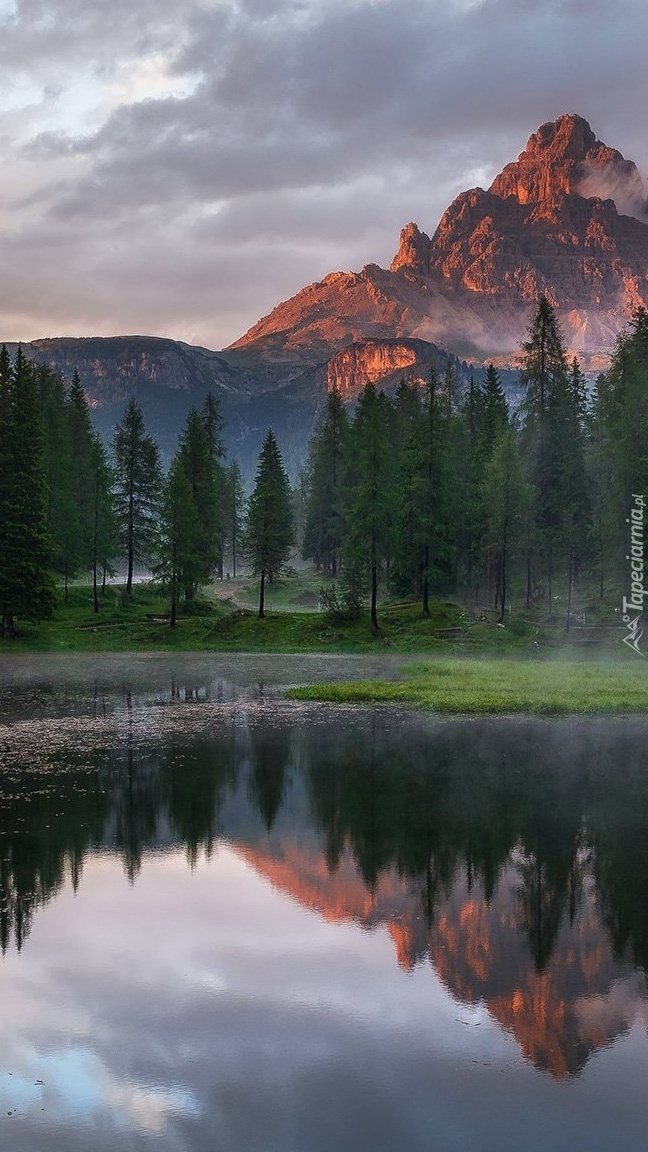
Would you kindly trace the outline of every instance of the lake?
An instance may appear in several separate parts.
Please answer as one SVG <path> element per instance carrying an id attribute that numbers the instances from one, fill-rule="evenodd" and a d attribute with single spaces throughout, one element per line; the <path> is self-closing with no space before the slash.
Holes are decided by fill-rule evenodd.
<path id="1" fill-rule="evenodd" d="M 0 1147 L 16 1152 L 123 1152 L 138 1149 L 243 1152 L 630 1152 L 644 1150 L 648 1072 L 648 722 L 644 719 L 441 719 L 396 709 L 303 705 L 281 699 L 280 685 L 398 670 L 404 658 L 120 657 L 5 659 L 0 666 L 0 908 L 2 1043 L 0 1058 Z"/>

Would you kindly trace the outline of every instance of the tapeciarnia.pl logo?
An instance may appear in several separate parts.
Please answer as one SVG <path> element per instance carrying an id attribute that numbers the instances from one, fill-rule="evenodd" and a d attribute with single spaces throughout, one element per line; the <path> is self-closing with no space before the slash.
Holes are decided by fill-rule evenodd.
<path id="1" fill-rule="evenodd" d="M 646 655 L 640 650 L 639 644 L 644 630 L 640 625 L 642 618 L 645 597 L 648 593 L 648 589 L 644 589 L 644 522 L 645 500 L 643 495 L 633 494 L 634 505 L 626 522 L 630 527 L 630 552 L 625 557 L 630 563 L 631 597 L 624 596 L 622 603 L 622 619 L 628 630 L 628 634 L 621 641 L 642 657 Z"/>

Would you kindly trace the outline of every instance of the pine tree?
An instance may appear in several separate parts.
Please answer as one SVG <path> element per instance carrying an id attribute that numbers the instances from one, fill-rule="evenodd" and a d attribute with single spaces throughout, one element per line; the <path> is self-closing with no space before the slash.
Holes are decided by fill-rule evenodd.
<path id="1" fill-rule="evenodd" d="M 35 370 L 39 406 L 44 432 L 45 467 L 48 498 L 47 520 L 52 552 L 53 571 L 64 578 L 64 596 L 67 602 L 69 581 L 82 567 L 84 537 L 80 516 L 76 481 L 78 462 L 73 453 L 69 427 L 66 385 L 60 373 L 45 365 L 39 365 Z"/>
<path id="2" fill-rule="evenodd" d="M 307 467 L 307 488 L 304 536 L 302 554 L 304 559 L 313 559 L 316 569 L 335 577 L 339 567 L 344 531 L 344 472 L 349 428 L 347 415 L 338 389 L 333 389 L 327 396 L 325 413 L 316 428 L 310 443 Z"/>
<path id="3" fill-rule="evenodd" d="M 39 620 L 51 616 L 55 603 L 55 588 L 50 569 L 51 547 L 47 529 L 47 488 L 45 466 L 44 435 L 38 407 L 38 397 L 33 366 L 25 358 L 19 346 L 12 368 L 5 348 L 0 356 L 0 610 L 2 614 L 2 633 L 5 637 L 15 635 L 15 619 Z"/>
<path id="4" fill-rule="evenodd" d="M 482 434 L 488 452 L 492 451 L 496 439 L 508 424 L 508 405 L 499 374 L 492 361 L 487 368 L 481 394 L 483 399 L 481 411 L 481 424 Z"/>
<path id="5" fill-rule="evenodd" d="M 254 486 L 248 505 L 245 535 L 245 551 L 255 576 L 260 576 L 259 610 L 257 615 L 262 619 L 265 614 L 265 580 L 272 582 L 289 556 L 294 540 L 290 486 L 274 434 L 270 429 L 264 440 L 260 454 Z"/>
<path id="6" fill-rule="evenodd" d="M 635 493 L 648 494 L 648 312 L 643 308 L 637 310 L 627 331 L 619 338 L 609 371 L 598 379 L 589 426 L 593 455 L 597 527 L 601 560 L 601 583 L 605 571 L 612 574 L 620 590 L 627 575 L 628 538 L 626 521 Z"/>
<path id="7" fill-rule="evenodd" d="M 503 623 L 508 600 L 512 562 L 515 551 L 522 542 L 530 496 L 530 490 L 525 478 L 515 430 L 508 423 L 498 433 L 485 469 L 482 490 L 485 519 L 485 546 L 490 562 L 489 566 L 495 577 L 495 606 L 499 608 L 499 622 Z"/>
<path id="8" fill-rule="evenodd" d="M 98 434 L 93 433 L 89 475 L 89 482 L 91 497 L 90 553 L 93 588 L 93 605 L 95 613 L 99 613 L 99 570 L 105 573 L 112 570 L 112 561 L 117 552 L 119 533 L 113 489 L 114 477 L 109 465 L 104 447 Z"/>
<path id="9" fill-rule="evenodd" d="M 448 470 L 448 433 L 451 419 L 445 394 L 441 392 L 436 374 L 432 368 L 428 379 L 421 419 L 413 449 L 412 465 L 414 476 L 414 484 L 412 497 L 415 510 L 413 540 L 418 548 L 421 585 L 422 613 L 425 619 L 430 615 L 429 601 L 431 588 L 444 582 L 448 575 L 451 564 L 451 520 Z"/>
<path id="10" fill-rule="evenodd" d="M 173 628 L 176 624 L 177 610 L 180 591 L 194 585 L 199 560 L 195 553 L 196 543 L 200 536 L 197 508 L 190 481 L 187 475 L 181 449 L 174 457 L 165 482 L 161 506 L 160 533 L 158 547 L 159 561 L 154 574 L 170 592 L 171 603 L 170 624 Z"/>
<path id="11" fill-rule="evenodd" d="M 179 465 L 183 470 L 188 482 L 194 509 L 192 519 L 194 539 L 184 564 L 185 581 L 185 600 L 191 600 L 199 584 L 208 584 L 222 565 L 222 504 L 217 461 L 213 454 L 214 442 L 207 425 L 195 408 L 188 415 L 178 448 Z"/>
<path id="12" fill-rule="evenodd" d="M 162 482 L 158 447 L 154 440 L 146 434 L 142 412 L 135 400 L 131 399 L 113 437 L 112 445 L 114 462 L 116 516 L 119 528 L 119 550 L 127 565 L 126 594 L 132 595 L 134 568 L 137 561 L 150 565 L 155 554 L 157 515 Z"/>
<path id="13" fill-rule="evenodd" d="M 393 562 L 390 569 L 390 588 L 394 593 L 405 596 L 418 596 L 421 591 L 421 576 L 422 566 L 419 536 L 420 516 L 421 462 L 419 448 L 420 435 L 424 420 L 421 390 L 418 384 L 403 379 L 398 387 L 395 398 L 392 426 L 392 449 L 397 472 L 393 556 Z"/>
<path id="14" fill-rule="evenodd" d="M 237 562 L 242 541 L 244 517 L 244 493 L 243 482 L 239 463 L 236 459 L 228 468 L 226 474 L 225 499 L 225 529 L 226 553 L 230 558 L 233 578 L 236 578 Z"/>
<path id="15" fill-rule="evenodd" d="M 577 365 L 570 374 L 559 325 L 550 306 L 543 296 L 530 329 L 530 340 L 523 345 L 524 357 L 521 378 L 526 387 L 524 447 L 529 477 L 534 487 L 533 514 L 535 533 L 535 553 L 540 559 L 548 581 L 547 594 L 550 615 L 553 608 L 553 581 L 556 568 L 562 565 L 568 570 L 570 596 L 574 570 L 586 543 L 589 510 L 585 477 L 582 413 L 583 402 L 581 377 Z M 528 579 L 527 599 L 531 592 Z"/>
<path id="16" fill-rule="evenodd" d="M 370 616 L 372 629 L 378 630 L 377 605 L 377 593 L 380 576 L 386 570 L 392 555 L 396 514 L 396 477 L 391 441 L 391 418 L 390 403 L 385 394 L 368 383 L 360 396 L 349 437 L 349 500 L 347 514 L 347 531 L 344 550 L 345 566 L 358 567 L 368 573 L 370 585 Z"/>
<path id="17" fill-rule="evenodd" d="M 223 576 L 223 566 L 226 543 L 226 518 L 225 509 L 228 487 L 227 471 L 224 465 L 225 453 L 223 439 L 224 421 L 213 394 L 209 393 L 205 399 L 202 411 L 202 418 L 207 437 L 212 465 L 215 495 L 212 511 L 213 518 L 211 523 L 204 525 L 215 541 L 216 563 L 216 571 L 221 580 Z"/>

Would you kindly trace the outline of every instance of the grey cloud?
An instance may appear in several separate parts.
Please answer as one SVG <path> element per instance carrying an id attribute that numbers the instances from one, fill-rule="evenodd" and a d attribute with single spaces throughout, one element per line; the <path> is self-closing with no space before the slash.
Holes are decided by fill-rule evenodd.
<path id="1" fill-rule="evenodd" d="M 135 4 L 125 0 L 17 0 L 15 13 L 3 22 L 0 40 L 0 64 L 10 71 L 27 71 L 33 77 L 42 67 L 46 72 L 61 71 L 72 62 L 86 66 L 90 60 L 97 71 L 109 67 L 111 56 L 117 59 L 173 45 L 184 22 L 183 7 L 170 0 L 140 0 Z"/>
<path id="2" fill-rule="evenodd" d="M 192 325 L 202 342 L 228 343 L 280 299 L 331 270 L 391 259 L 401 226 L 411 218 L 431 233 L 450 198 L 475 182 L 488 183 L 504 163 L 516 156 L 538 124 L 569 110 L 586 116 L 601 139 L 648 167 L 642 111 L 648 9 L 637 0 L 617 4 L 613 16 L 602 0 L 552 0 L 540 7 L 518 0 L 487 0 L 472 6 L 423 0 L 331 0 L 325 5 L 272 0 L 220 3 L 112 0 L 21 0 L 19 17 L 0 44 L 0 60 L 23 66 L 33 51 L 33 73 L 56 85 L 77 54 L 92 71 L 110 73 L 140 51 L 168 50 L 173 73 L 194 85 L 188 96 L 150 98 L 113 109 L 94 133 L 79 138 L 49 129 L 37 132 L 16 156 L 42 174 L 37 191 L 14 199 L 13 251 L 29 251 L 37 263 L 39 247 L 60 236 L 67 254 L 56 306 L 61 330 L 67 329 L 62 301 L 70 299 L 68 332 L 93 323 L 87 292 L 78 310 L 71 270 L 91 269 L 97 280 L 96 327 L 131 325 L 173 335 Z M 42 281 L 32 270 L 33 322 L 52 311 Z M 9 269 L 9 282 L 18 277 L 26 294 L 29 274 Z M 48 11 L 55 12 L 54 29 L 37 21 Z M 157 283 L 145 290 L 153 268 Z"/>

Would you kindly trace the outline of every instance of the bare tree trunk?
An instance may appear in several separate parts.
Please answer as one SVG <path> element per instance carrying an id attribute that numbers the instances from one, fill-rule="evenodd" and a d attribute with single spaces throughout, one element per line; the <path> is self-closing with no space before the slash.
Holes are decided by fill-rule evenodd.
<path id="1" fill-rule="evenodd" d="M 3 614 L 2 621 L 2 638 L 9 639 L 15 638 L 17 634 L 14 623 L 13 614 L 10 610 L 6 610 Z"/>
<path id="2" fill-rule="evenodd" d="M 264 610 L 265 594 L 265 569 L 262 569 L 260 576 L 260 587 L 259 606 L 258 615 L 259 619 L 263 619 L 265 614 Z"/>

